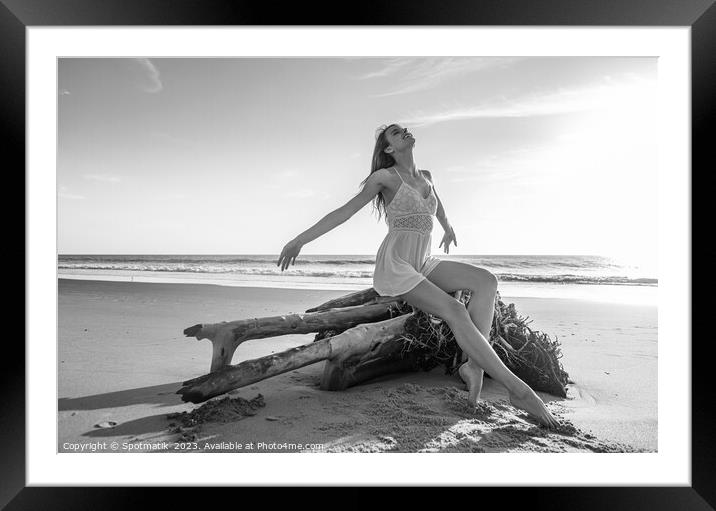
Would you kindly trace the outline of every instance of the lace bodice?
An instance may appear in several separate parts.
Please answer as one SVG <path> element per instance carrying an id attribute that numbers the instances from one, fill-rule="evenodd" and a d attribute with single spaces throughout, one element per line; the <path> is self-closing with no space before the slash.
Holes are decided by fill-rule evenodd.
<path id="1" fill-rule="evenodd" d="M 420 192 L 406 183 L 398 173 L 401 180 L 401 184 L 391 202 L 386 207 L 386 220 L 390 231 L 395 230 L 411 230 L 420 232 L 425 234 L 432 232 L 433 224 L 432 216 L 437 212 L 437 202 L 432 183 L 430 183 L 430 190 L 427 197 L 423 197 Z"/>

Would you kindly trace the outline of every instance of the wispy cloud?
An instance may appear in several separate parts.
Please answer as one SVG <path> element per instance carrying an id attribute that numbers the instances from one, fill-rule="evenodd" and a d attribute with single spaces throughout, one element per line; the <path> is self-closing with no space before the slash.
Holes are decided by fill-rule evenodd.
<path id="1" fill-rule="evenodd" d="M 534 144 L 495 152 L 484 156 L 469 163 L 449 166 L 442 170 L 450 181 L 456 182 L 489 179 L 504 180 L 506 171 L 525 171 L 534 173 L 534 162 L 536 157 L 543 152 L 546 146 Z"/>
<path id="2" fill-rule="evenodd" d="M 383 97 L 404 94 L 432 88 L 449 79 L 466 74 L 499 67 L 506 67 L 521 58 L 508 58 L 496 57 L 492 58 L 476 57 L 433 57 L 425 58 L 402 57 L 382 60 L 382 68 L 357 76 L 356 79 L 363 80 L 390 78 L 395 82 L 394 88 L 385 92 L 373 95 L 372 97 Z"/>
<path id="3" fill-rule="evenodd" d="M 613 108 L 622 108 L 631 109 L 641 107 L 654 99 L 655 82 L 648 80 L 631 78 L 627 80 L 619 81 L 607 76 L 600 85 L 568 88 L 559 88 L 555 91 L 543 91 L 517 97 L 509 98 L 502 96 L 480 105 L 445 110 L 427 114 L 421 114 L 402 119 L 402 122 L 409 123 L 413 126 L 424 126 L 444 122 L 469 119 L 543 116 Z"/>
<path id="4" fill-rule="evenodd" d="M 121 182 L 121 178 L 119 176 L 108 174 L 86 174 L 82 177 L 87 180 L 99 182 L 104 183 L 115 184 Z"/>
<path id="5" fill-rule="evenodd" d="M 148 79 L 148 85 L 145 86 L 144 91 L 151 93 L 157 93 L 163 90 L 163 86 L 158 69 L 156 67 L 149 58 L 139 58 L 135 59 L 145 71 Z"/>
<path id="6" fill-rule="evenodd" d="M 596 184 L 607 186 L 611 183 L 618 183 L 641 176 L 641 169 L 649 167 L 643 163 L 644 149 L 639 149 L 646 141 L 653 140 L 649 126 L 650 122 L 647 116 L 628 114 L 622 117 L 616 116 L 595 117 L 586 122 L 565 125 L 561 128 L 571 130 L 543 139 L 537 143 L 522 144 L 518 147 L 490 152 L 465 164 L 451 166 L 444 169 L 446 181 L 457 183 L 479 182 L 483 186 L 491 185 L 510 186 L 510 194 L 515 194 L 518 188 L 524 190 L 535 185 L 551 186 L 553 190 L 568 189 L 593 192 Z M 610 151 L 604 151 L 604 147 L 609 147 Z"/>
<path id="7" fill-rule="evenodd" d="M 588 146 L 575 145 L 573 141 L 557 136 L 544 142 L 488 153 L 466 164 L 450 166 L 445 169 L 445 178 L 452 183 L 480 182 L 484 185 L 490 184 L 516 186 L 524 188 L 534 184 L 550 182 L 564 184 L 565 179 L 570 179 L 595 164 L 591 160 Z M 587 131 L 578 135 L 579 139 L 587 141 L 591 137 Z M 591 145 L 595 146 L 592 139 Z"/>
<path id="8" fill-rule="evenodd" d="M 419 59 L 411 58 L 394 58 L 390 59 L 382 60 L 384 66 L 377 70 L 366 73 L 355 77 L 356 79 L 363 80 L 391 76 L 402 70 L 404 70 L 409 66 Z"/>
<path id="9" fill-rule="evenodd" d="M 72 200 L 83 200 L 87 197 L 77 194 L 71 193 L 68 188 L 69 187 L 64 186 L 60 186 L 58 190 L 58 197 L 65 199 Z"/>

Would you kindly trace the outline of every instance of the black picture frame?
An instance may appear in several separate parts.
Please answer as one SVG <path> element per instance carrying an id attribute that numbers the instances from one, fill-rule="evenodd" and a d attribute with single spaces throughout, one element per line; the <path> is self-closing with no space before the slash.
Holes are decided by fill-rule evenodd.
<path id="1" fill-rule="evenodd" d="M 13 157 L 14 164 L 4 169 L 19 178 L 25 166 L 25 29 L 34 26 L 198 25 L 203 26 L 234 25 L 348 25 L 545 26 L 682 26 L 691 28 L 692 156 L 692 192 L 708 193 L 715 145 L 709 138 L 708 128 L 716 122 L 716 8 L 713 0 L 493 0 L 445 0 L 428 3 L 411 0 L 352 3 L 350 10 L 334 3 L 310 2 L 277 6 L 270 2 L 209 0 L 0 0 L 0 49 L 2 53 L 2 114 L 4 155 Z M 713 509 L 716 504 L 716 424 L 713 418 L 713 398 L 710 385 L 713 335 L 696 336 L 705 326 L 713 301 L 692 294 L 692 485 L 688 487 L 549 487 L 510 488 L 508 497 L 505 488 L 471 488 L 471 494 L 450 492 L 450 498 L 465 498 L 464 504 L 484 505 L 486 496 L 497 497 L 511 507 L 520 502 L 533 508 L 566 509 Z M 141 502 L 136 488 L 83 488 L 25 487 L 25 351 L 21 343 L 7 341 L 5 357 L 13 363 L 3 363 L 0 424 L 0 505 L 7 509 L 123 509 Z M 710 289 L 707 263 L 716 261 L 714 249 L 696 250 L 692 247 L 692 268 L 705 268 L 691 289 Z M 186 492 L 174 487 L 161 492 L 165 506 L 185 502 Z M 692 221 L 709 220 L 711 211 L 692 198 Z M 24 228 L 12 244 L 17 247 L 25 235 Z M 248 489 L 243 488 L 241 501 L 246 503 Z M 710 233 L 711 229 L 691 229 L 695 233 Z M 411 494 L 421 499 L 426 494 L 422 491 Z M 361 493 L 361 501 L 368 503 L 367 493 Z M 11 314 L 14 322 L 20 314 Z"/>

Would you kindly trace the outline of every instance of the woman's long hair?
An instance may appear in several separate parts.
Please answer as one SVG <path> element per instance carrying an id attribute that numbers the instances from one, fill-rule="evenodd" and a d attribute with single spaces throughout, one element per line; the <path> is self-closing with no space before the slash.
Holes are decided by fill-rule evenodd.
<path id="1" fill-rule="evenodd" d="M 379 128 L 380 131 L 376 139 L 371 164 L 370 174 L 360 183 L 361 189 L 372 174 L 378 170 L 395 165 L 395 159 L 389 154 L 384 151 L 389 145 L 386 136 L 387 130 L 395 124 L 391 124 L 386 127 Z M 382 215 L 385 214 L 385 199 L 382 192 L 377 194 L 373 201 L 373 208 L 378 214 L 378 221 L 380 221 Z"/>

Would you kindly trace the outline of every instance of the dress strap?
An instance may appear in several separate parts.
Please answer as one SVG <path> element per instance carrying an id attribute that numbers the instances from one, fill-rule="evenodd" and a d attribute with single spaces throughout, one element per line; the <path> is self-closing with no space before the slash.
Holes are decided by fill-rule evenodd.
<path id="1" fill-rule="evenodd" d="M 400 179 L 402 183 L 403 182 L 404 184 L 404 181 L 402 177 L 395 167 L 394 166 L 390 168 L 393 169 Z"/>

